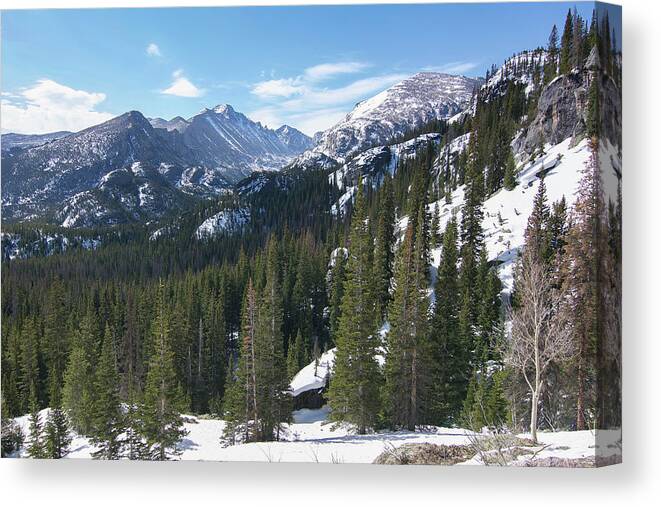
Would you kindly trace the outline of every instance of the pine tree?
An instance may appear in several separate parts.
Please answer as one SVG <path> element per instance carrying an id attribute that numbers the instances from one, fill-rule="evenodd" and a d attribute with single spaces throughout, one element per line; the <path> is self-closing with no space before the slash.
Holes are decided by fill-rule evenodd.
<path id="1" fill-rule="evenodd" d="M 207 409 L 217 413 L 225 388 L 226 368 L 226 360 L 227 356 L 226 347 L 227 338 L 226 334 L 225 295 L 224 282 L 221 282 L 217 295 L 209 294 L 203 305 L 204 316 L 203 323 L 204 327 L 203 332 L 206 337 L 206 346 L 204 351 L 207 382 L 209 386 L 208 397 L 209 401 Z"/>
<path id="2" fill-rule="evenodd" d="M 152 325 L 152 333 L 153 345 L 142 403 L 140 409 L 141 432 L 146 442 L 148 450 L 148 458 L 154 460 L 165 460 L 177 455 L 181 452 L 177 445 L 188 432 L 183 428 L 183 422 L 180 412 L 182 404 L 182 394 L 176 378 L 173 362 L 173 356 L 169 342 L 170 324 L 165 301 L 165 289 L 162 282 L 159 287 L 158 298 L 156 305 L 156 315 Z"/>
<path id="3" fill-rule="evenodd" d="M 441 243 L 440 224 L 440 215 L 438 203 L 435 203 L 433 211 L 431 225 L 431 232 L 430 236 L 431 240 L 431 248 L 435 249 L 439 247 Z"/>
<path id="4" fill-rule="evenodd" d="M 385 321 L 391 297 L 390 290 L 393 273 L 394 241 L 395 237 L 394 228 L 395 212 L 394 208 L 392 182 L 388 175 L 383 183 L 379 205 L 378 221 L 377 225 L 374 258 L 374 280 L 376 285 L 375 292 L 377 300 L 377 315 Z"/>
<path id="5" fill-rule="evenodd" d="M 490 267 L 486 256 L 486 252 L 483 251 L 480 263 L 481 278 L 480 287 L 480 292 L 481 298 L 477 323 L 478 327 L 478 341 L 475 345 L 475 355 L 477 360 L 482 362 L 490 360 L 498 359 L 495 352 L 497 343 L 497 338 L 500 333 L 501 316 L 500 313 L 502 284 L 498 275 L 496 268 Z"/>
<path id="6" fill-rule="evenodd" d="M 299 372 L 302 366 L 303 349 L 302 338 L 300 330 L 297 333 L 295 338 L 292 337 L 289 342 L 287 357 L 287 374 L 290 380 Z"/>
<path id="7" fill-rule="evenodd" d="M 517 185 L 516 176 L 517 171 L 514 156 L 510 147 L 506 158 L 504 178 L 503 185 L 506 190 L 510 191 L 514 189 Z"/>
<path id="8" fill-rule="evenodd" d="M 464 205 L 462 209 L 460 263 L 461 309 L 459 319 L 460 332 L 467 347 L 473 350 L 479 309 L 479 261 L 484 247 L 482 223 L 483 219 L 483 207 L 484 179 L 483 174 L 478 165 L 475 144 L 471 149 L 471 159 L 468 166 Z M 476 135 L 471 135 L 472 142 Z"/>
<path id="9" fill-rule="evenodd" d="M 44 349 L 49 381 L 48 389 L 49 399 L 54 400 L 60 398 L 60 393 L 63 383 L 63 378 L 66 366 L 69 346 L 67 338 L 67 325 L 66 318 L 67 306 L 62 281 L 56 277 L 51 284 L 47 299 L 44 321 Z M 54 406 L 53 401 L 49 405 Z"/>
<path id="10" fill-rule="evenodd" d="M 538 185 L 538 189 L 533 201 L 533 209 L 528 221 L 524 236 L 526 248 L 537 259 L 544 262 L 548 261 L 550 253 L 550 239 L 549 230 L 550 212 L 546 195 L 546 187 L 544 178 L 540 178 Z"/>
<path id="11" fill-rule="evenodd" d="M 49 412 L 45 428 L 46 438 L 46 456 L 52 459 L 58 459 L 62 458 L 68 454 L 72 438 L 70 434 L 68 420 L 65 412 L 59 406 L 55 406 Z"/>
<path id="12" fill-rule="evenodd" d="M 134 387 L 130 384 L 126 402 L 126 412 L 124 415 L 124 419 L 126 431 L 126 435 L 123 442 L 124 446 L 124 456 L 130 460 L 141 460 L 149 458 L 147 445 L 141 434 L 140 405 L 137 394 Z"/>
<path id="13" fill-rule="evenodd" d="M 43 429 L 42 423 L 40 417 L 39 409 L 36 398 L 36 394 L 33 389 L 31 395 L 29 425 L 29 439 L 27 447 L 27 454 L 30 458 L 37 459 L 43 459 L 47 457 L 47 451 L 44 440 Z"/>
<path id="14" fill-rule="evenodd" d="M 571 70 L 573 50 L 573 25 L 574 25 L 572 13 L 570 8 L 567 15 L 561 40 L 561 43 L 559 69 L 559 74 L 566 74 Z"/>
<path id="15" fill-rule="evenodd" d="M 346 275 L 346 250 L 342 248 L 336 250 L 333 259 L 333 265 L 331 270 L 329 304 L 330 306 L 329 319 L 330 341 L 329 346 L 333 344 L 338 331 L 341 313 L 341 305 L 344 292 L 344 286 Z M 298 356 L 295 356 L 297 364 L 300 367 Z M 300 328 L 298 332 L 300 336 Z"/>
<path id="16" fill-rule="evenodd" d="M 92 423 L 91 440 L 98 449 L 91 455 L 96 459 L 120 459 L 122 452 L 122 444 L 120 437 L 124 430 L 124 422 L 119 399 L 119 378 L 116 369 L 112 345 L 113 339 L 110 327 L 106 325 L 101 353 L 96 372 L 94 396 L 92 407 Z"/>
<path id="17" fill-rule="evenodd" d="M 38 403 L 40 388 L 40 379 L 39 354 L 37 330 L 33 319 L 27 319 L 23 327 L 20 338 L 20 373 L 19 388 L 23 403 L 21 408 L 25 410 L 32 410 L 31 404 L 33 400 Z"/>
<path id="18" fill-rule="evenodd" d="M 386 376 L 386 389 L 390 419 L 394 426 L 405 427 L 412 432 L 423 417 L 424 402 L 426 398 L 429 379 L 428 349 L 428 300 L 426 291 L 428 282 L 428 228 L 424 201 L 422 201 L 418 214 L 416 235 L 410 222 L 398 257 L 393 303 L 389 313 L 391 317 L 391 328 L 387 337 Z"/>
<path id="19" fill-rule="evenodd" d="M 613 275 L 608 245 L 607 214 L 603 196 L 603 187 L 595 144 L 591 142 L 592 157 L 583 170 L 571 216 L 571 225 L 566 236 L 565 252 L 562 260 L 564 288 L 567 295 L 564 301 L 564 311 L 567 320 L 573 323 L 571 328 L 576 354 L 574 369 L 576 393 L 576 428 L 580 430 L 587 428 L 587 415 L 595 412 L 596 395 L 593 383 L 600 342 L 607 334 L 607 318 L 613 308 L 606 305 L 610 282 L 609 278 Z"/>
<path id="20" fill-rule="evenodd" d="M 435 288 L 435 303 L 430 335 L 432 354 L 433 376 L 434 387 L 431 391 L 430 411 L 429 415 L 431 424 L 451 424 L 461 408 L 461 404 L 465 397 L 468 383 L 468 346 L 463 343 L 462 336 L 459 331 L 460 291 L 458 275 L 458 252 L 457 247 L 458 235 L 456 218 L 454 216 L 447 225 L 443 235 L 443 243 Z"/>
<path id="21" fill-rule="evenodd" d="M 224 440 L 231 444 L 238 442 L 249 442 L 258 439 L 259 433 L 257 422 L 260 414 L 258 405 L 259 401 L 257 390 L 256 366 L 257 362 L 256 341 L 258 318 L 257 302 L 258 298 L 251 279 L 249 279 L 246 290 L 242 309 L 241 348 L 238 365 L 235 372 L 229 372 L 231 383 L 224 405 L 224 416 L 226 423 L 223 436 Z"/>
<path id="22" fill-rule="evenodd" d="M 277 240 L 272 236 L 267 247 L 267 268 L 266 283 L 263 293 L 258 329 L 256 339 L 257 343 L 256 372 L 260 411 L 259 428 L 260 440 L 271 440 L 279 438 L 282 423 L 290 420 L 289 396 L 287 392 L 289 383 L 287 378 L 285 359 L 283 349 L 282 324 L 282 298 L 280 282 L 280 272 Z"/>
<path id="23" fill-rule="evenodd" d="M 551 256 L 550 263 L 555 266 L 557 272 L 557 262 L 554 262 L 557 258 L 562 257 L 564 251 L 565 239 L 567 232 L 567 205 L 564 196 L 552 205 L 552 211 L 549 219 L 548 228 Z"/>
<path id="24" fill-rule="evenodd" d="M 64 377 L 63 398 L 63 406 L 66 410 L 73 429 L 82 435 L 88 435 L 91 429 L 92 423 L 91 419 L 93 398 L 94 377 L 89 356 L 90 349 L 95 346 L 94 326 L 91 314 L 87 314 L 83 319 L 78 330 L 75 334 Z"/>
<path id="25" fill-rule="evenodd" d="M 556 25 L 554 23 L 549 37 L 547 49 L 547 59 L 544 68 L 544 83 L 547 84 L 551 82 L 557 75 L 558 57 L 558 33 Z"/>
<path id="26" fill-rule="evenodd" d="M 352 218 L 347 273 L 342 304 L 342 312 L 336 344 L 337 349 L 333 376 L 328 395 L 329 402 L 332 410 L 331 416 L 334 420 L 350 422 L 356 425 L 360 434 L 364 434 L 370 428 L 374 426 L 379 409 L 380 369 L 375 359 L 378 343 L 376 324 L 376 308 L 373 288 L 372 245 L 366 213 L 362 184 L 360 183 Z"/>
<path id="27" fill-rule="evenodd" d="M 2 403 L 0 411 L 1 423 L 1 432 L 0 436 L 1 450 L 0 457 L 4 458 L 9 456 L 20 449 L 24 441 L 24 436 L 23 432 L 17 423 L 9 418 L 9 410 L 5 401 L 4 390 L 1 395 L 1 403 Z"/>

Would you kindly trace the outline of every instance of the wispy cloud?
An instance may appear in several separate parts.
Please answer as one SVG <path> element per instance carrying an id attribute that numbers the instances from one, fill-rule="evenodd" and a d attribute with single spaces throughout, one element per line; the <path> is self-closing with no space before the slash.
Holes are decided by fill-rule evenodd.
<path id="1" fill-rule="evenodd" d="M 32 86 L 13 93 L 3 93 L 1 110 L 2 116 L 2 131 L 7 132 L 13 132 L 38 134 L 62 130 L 77 131 L 113 118 L 113 114 L 106 112 L 96 111 L 97 106 L 107 99 L 105 93 L 78 90 L 45 78 L 39 80 Z"/>
<path id="2" fill-rule="evenodd" d="M 296 98 L 285 101 L 282 105 L 288 108 L 303 109 L 314 106 L 328 106 L 342 104 L 354 104 L 365 97 L 376 93 L 408 77 L 408 74 L 396 73 L 361 79 L 344 86 L 336 88 L 315 89 L 307 91 L 300 98 Z"/>
<path id="3" fill-rule="evenodd" d="M 456 62 L 451 62 L 438 66 L 430 66 L 423 68 L 424 71 L 433 72 L 437 72 L 451 74 L 465 74 L 478 67 L 479 63 L 473 62 L 469 62 L 460 61 Z"/>
<path id="4" fill-rule="evenodd" d="M 324 108 L 298 112 L 289 112 L 277 107 L 267 107 L 255 110 L 247 115 L 254 121 L 259 121 L 263 124 L 273 128 L 286 124 L 294 126 L 298 129 L 310 135 L 328 128 L 344 119 L 348 111 L 345 107 L 333 108 Z"/>
<path id="5" fill-rule="evenodd" d="M 284 123 L 289 123 L 309 134 L 328 128 L 344 117 L 357 102 L 378 92 L 405 78 L 406 74 L 394 73 L 357 79 L 347 84 L 327 86 L 332 79 L 363 72 L 371 66 L 367 62 L 346 62 L 324 63 L 308 67 L 300 74 L 295 76 L 261 81 L 252 86 L 251 93 L 265 104 L 249 114 L 252 118 L 275 128 Z"/>
<path id="6" fill-rule="evenodd" d="M 185 76 L 182 69 L 178 69 L 172 74 L 173 82 L 169 87 L 161 91 L 162 94 L 193 98 L 203 96 L 206 90 L 197 87 Z"/>
<path id="7" fill-rule="evenodd" d="M 159 47 L 156 43 L 150 43 L 146 48 L 146 54 L 149 56 L 156 57 L 160 57 L 163 55 L 162 54 Z"/>
<path id="8" fill-rule="evenodd" d="M 363 62 L 336 62 L 334 63 L 323 63 L 306 68 L 301 75 L 286 78 L 265 80 L 257 83 L 252 87 L 252 93 L 257 96 L 262 98 L 283 97 L 288 97 L 305 94 L 313 90 L 318 83 L 342 75 L 359 73 L 371 65 Z"/>
<path id="9" fill-rule="evenodd" d="M 319 81 L 331 78 L 343 74 L 349 74 L 361 72 L 370 66 L 369 64 L 362 62 L 338 62 L 334 63 L 325 63 L 313 66 L 304 70 L 304 77 L 311 81 Z"/>
<path id="10" fill-rule="evenodd" d="M 305 91 L 305 86 L 300 78 L 286 78 L 282 79 L 276 79 L 264 81 L 255 84 L 252 89 L 251 92 L 261 98 L 284 97 L 289 97 L 293 95 L 300 94 Z"/>

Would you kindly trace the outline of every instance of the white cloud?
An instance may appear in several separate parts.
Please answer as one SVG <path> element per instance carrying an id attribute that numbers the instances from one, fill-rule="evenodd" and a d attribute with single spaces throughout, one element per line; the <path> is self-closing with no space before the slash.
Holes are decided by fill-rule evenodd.
<path id="1" fill-rule="evenodd" d="M 423 70 L 433 72 L 437 72 L 451 74 L 464 74 L 476 68 L 480 64 L 473 62 L 452 62 L 439 66 L 429 66 L 424 68 Z"/>
<path id="2" fill-rule="evenodd" d="M 347 112 L 346 108 L 328 108 L 316 109 L 306 112 L 292 113 L 278 107 L 267 107 L 247 113 L 253 121 L 258 121 L 270 128 L 277 128 L 285 123 L 293 126 L 305 133 L 311 136 L 315 133 L 321 131 L 326 130 L 340 121 L 346 116 Z"/>
<path id="3" fill-rule="evenodd" d="M 159 57 L 163 55 L 162 54 L 159 47 L 156 43 L 150 43 L 146 48 L 146 54 L 149 56 Z"/>
<path id="4" fill-rule="evenodd" d="M 390 74 L 359 79 L 340 86 L 327 86 L 326 81 L 336 77 L 362 72 L 371 65 L 361 62 L 335 62 L 316 65 L 304 69 L 300 75 L 289 77 L 260 81 L 252 86 L 251 93 L 260 99 L 265 105 L 254 110 L 250 117 L 272 127 L 277 127 L 286 122 L 310 135 L 316 132 L 330 127 L 342 119 L 353 107 L 355 103 L 377 93 L 408 76 L 404 74 Z"/>
<path id="5" fill-rule="evenodd" d="M 183 70 L 179 69 L 173 73 L 173 82 L 169 87 L 161 91 L 162 94 L 172 95 L 182 97 L 199 97 L 205 94 L 205 90 L 201 89 L 196 86 L 183 74 Z"/>
<path id="6" fill-rule="evenodd" d="M 369 64 L 360 62 L 338 62 L 336 63 L 326 63 L 313 66 L 305 69 L 304 74 L 306 78 L 312 81 L 319 81 L 337 76 L 341 74 L 348 74 L 360 72 L 369 66 Z"/>
<path id="7" fill-rule="evenodd" d="M 255 95 L 263 98 L 280 97 L 289 97 L 293 95 L 303 93 L 305 88 L 300 78 L 286 78 L 284 79 L 278 79 L 263 81 L 254 85 L 251 92 Z"/>
<path id="8" fill-rule="evenodd" d="M 96 107 L 106 99 L 106 95 L 102 93 L 79 90 L 63 85 L 49 79 L 40 79 L 33 86 L 21 90 L 15 93 L 3 93 L 1 110 L 2 114 L 1 122 L 2 132 L 11 132 L 36 134 L 52 132 L 61 130 L 78 131 L 93 125 L 101 123 L 113 117 L 112 113 L 96 111 Z"/>
<path id="9" fill-rule="evenodd" d="M 306 68 L 301 75 L 294 77 L 267 80 L 256 83 L 252 88 L 252 93 L 257 96 L 262 98 L 285 97 L 290 97 L 294 95 L 300 95 L 308 93 L 318 83 L 340 75 L 357 73 L 362 71 L 371 65 L 366 63 L 358 62 L 337 62 L 333 63 L 326 63 L 320 64 Z M 265 75 L 263 70 L 261 76 Z"/>
<path id="10" fill-rule="evenodd" d="M 354 104 L 358 101 L 378 92 L 404 79 L 410 75 L 400 73 L 361 79 L 353 82 L 345 86 L 333 89 L 326 89 L 310 90 L 301 97 L 289 100 L 283 103 L 284 106 L 290 108 L 305 108 L 322 105 L 325 106 L 341 104 Z"/>

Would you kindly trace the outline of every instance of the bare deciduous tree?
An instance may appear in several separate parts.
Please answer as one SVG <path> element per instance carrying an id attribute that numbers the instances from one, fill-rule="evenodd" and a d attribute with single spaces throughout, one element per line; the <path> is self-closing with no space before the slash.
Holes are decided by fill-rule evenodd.
<path id="1" fill-rule="evenodd" d="M 559 310 L 563 295 L 561 291 L 553 287 L 551 277 L 547 267 L 531 253 L 524 253 L 517 267 L 517 290 L 519 294 L 520 305 L 511 314 L 511 328 L 510 339 L 506 345 L 505 359 L 508 364 L 522 373 L 531 394 L 531 414 L 530 429 L 532 440 L 537 441 L 537 417 L 540 394 L 544 386 L 547 369 L 551 363 L 570 359 L 574 351 L 573 342 L 565 319 Z"/>

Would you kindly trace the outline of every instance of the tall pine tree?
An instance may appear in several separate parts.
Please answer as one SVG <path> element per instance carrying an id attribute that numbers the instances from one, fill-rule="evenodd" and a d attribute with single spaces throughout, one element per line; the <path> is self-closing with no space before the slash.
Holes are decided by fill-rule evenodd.
<path id="1" fill-rule="evenodd" d="M 178 446 L 181 440 L 187 433 L 183 426 L 183 422 L 180 412 L 182 405 L 182 393 L 178 384 L 173 363 L 173 354 L 170 347 L 170 323 L 165 298 L 165 286 L 161 283 L 159 287 L 155 318 L 152 325 L 152 355 L 149 362 L 149 368 L 145 384 L 145 388 L 139 416 L 142 434 L 146 442 L 147 448 L 147 458 L 154 460 L 166 460 L 173 456 L 177 456 L 181 451 Z"/>
<path id="2" fill-rule="evenodd" d="M 120 404 L 119 391 L 119 377 L 117 372 L 113 350 L 113 339 L 110 327 L 106 325 L 99 363 L 97 367 L 95 379 L 94 398 L 92 406 L 92 425 L 91 440 L 98 449 L 91 455 L 96 459 L 117 459 L 121 458 L 123 442 L 119 438 L 124 431 L 124 420 Z"/>
<path id="3" fill-rule="evenodd" d="M 352 218 L 347 273 L 342 304 L 342 311 L 336 343 L 337 347 L 333 377 L 328 394 L 332 418 L 337 421 L 345 421 L 356 425 L 359 433 L 363 434 L 375 424 L 380 405 L 379 397 L 381 378 L 380 368 L 375 358 L 379 344 L 376 326 L 376 303 L 374 295 L 373 270 L 373 249 L 367 216 L 363 186 L 360 182 L 358 189 Z"/>

